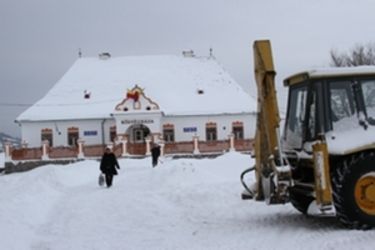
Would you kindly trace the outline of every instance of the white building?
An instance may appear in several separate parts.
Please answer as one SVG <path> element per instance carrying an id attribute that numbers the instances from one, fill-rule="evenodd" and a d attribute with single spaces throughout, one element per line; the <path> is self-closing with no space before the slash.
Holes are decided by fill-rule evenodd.
<path id="1" fill-rule="evenodd" d="M 126 140 L 129 152 L 135 154 L 143 154 L 146 138 L 152 141 L 163 142 L 171 147 L 180 147 L 185 142 L 191 143 L 195 138 L 200 142 L 226 141 L 232 133 L 237 140 L 251 140 L 255 135 L 256 103 L 220 65 L 213 57 L 197 57 L 190 53 L 183 56 L 144 56 L 112 57 L 108 54 L 102 54 L 97 58 L 79 58 L 67 72 L 44 97 L 16 118 L 22 129 L 22 139 L 31 148 L 41 146 L 43 141 L 48 140 L 51 147 L 60 147 L 75 146 L 79 138 L 87 145 L 104 145 L 116 140 Z"/>

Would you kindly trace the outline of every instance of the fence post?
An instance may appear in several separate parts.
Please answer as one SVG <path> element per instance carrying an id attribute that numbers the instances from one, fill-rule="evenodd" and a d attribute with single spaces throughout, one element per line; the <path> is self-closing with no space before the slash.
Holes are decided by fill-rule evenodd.
<path id="1" fill-rule="evenodd" d="M 48 150 L 49 142 L 48 140 L 44 140 L 43 142 L 42 140 L 42 160 L 49 160 Z"/>
<path id="2" fill-rule="evenodd" d="M 77 158 L 80 159 L 84 159 L 84 151 L 83 153 L 84 140 L 82 139 L 78 139 L 77 144 L 78 142 L 78 153 Z"/>
<path id="3" fill-rule="evenodd" d="M 150 137 L 148 137 L 145 139 L 146 143 L 146 154 L 147 156 L 151 155 L 150 147 L 150 143 L 151 141 Z"/>
<path id="4" fill-rule="evenodd" d="M 199 144 L 198 146 L 199 142 L 198 141 L 199 137 L 197 136 L 193 136 L 193 140 L 194 146 L 193 154 L 200 154 L 199 148 Z"/>
<path id="5" fill-rule="evenodd" d="M 229 136 L 230 147 L 229 150 L 230 152 L 234 152 L 235 151 L 234 140 L 234 135 L 232 132 Z"/>
<path id="6" fill-rule="evenodd" d="M 11 142 L 7 141 L 6 140 L 4 144 L 5 148 L 5 154 L 4 161 L 7 162 L 11 161 L 12 157 L 11 156 L 11 146 L 12 146 Z"/>
<path id="7" fill-rule="evenodd" d="M 121 142 L 122 146 L 122 156 L 124 157 L 128 155 L 127 148 L 127 140 L 126 138 L 122 138 L 120 142 Z"/>
<path id="8" fill-rule="evenodd" d="M 160 156 L 164 156 L 164 149 L 165 145 L 164 141 L 160 141 L 159 146 L 160 144 Z"/>

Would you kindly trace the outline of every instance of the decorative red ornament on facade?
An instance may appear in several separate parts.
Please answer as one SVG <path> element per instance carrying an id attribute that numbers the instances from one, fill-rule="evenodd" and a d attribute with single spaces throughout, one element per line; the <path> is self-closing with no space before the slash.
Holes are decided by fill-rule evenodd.
<path id="1" fill-rule="evenodd" d="M 128 91 L 127 94 L 126 98 L 127 96 L 127 98 L 132 99 L 136 102 L 138 101 L 139 97 L 139 92 L 137 91 Z"/>

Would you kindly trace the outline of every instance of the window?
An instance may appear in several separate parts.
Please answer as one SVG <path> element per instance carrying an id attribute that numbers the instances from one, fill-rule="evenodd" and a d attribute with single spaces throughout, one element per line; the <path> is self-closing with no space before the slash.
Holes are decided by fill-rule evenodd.
<path id="1" fill-rule="evenodd" d="M 52 129 L 46 128 L 41 130 L 41 140 L 43 144 L 43 141 L 47 140 L 49 142 L 49 146 L 53 147 L 53 136 Z"/>
<path id="2" fill-rule="evenodd" d="M 305 119 L 306 108 L 307 94 L 307 86 L 302 86 L 304 87 L 291 88 L 289 98 L 289 106 L 288 104 L 289 109 L 288 111 L 285 129 L 285 138 L 286 146 L 299 149 L 302 147 L 303 129 L 303 123 Z"/>
<path id="3" fill-rule="evenodd" d="M 365 106 L 368 119 L 371 125 L 374 125 L 375 123 L 375 81 L 373 80 L 369 80 L 371 81 L 366 81 L 362 82 L 362 92 L 364 100 L 364 104 Z"/>
<path id="4" fill-rule="evenodd" d="M 217 130 L 216 123 L 207 123 L 206 126 L 206 141 L 216 141 L 217 139 Z"/>
<path id="5" fill-rule="evenodd" d="M 330 95 L 331 115 L 332 125 L 334 130 L 344 130 L 351 127 L 356 127 L 358 124 L 358 120 L 350 118 L 355 114 L 356 107 L 355 109 L 355 103 L 353 91 L 352 82 L 350 81 L 339 81 L 335 82 L 330 82 Z"/>
<path id="6" fill-rule="evenodd" d="M 351 86 L 350 82 L 347 83 L 343 82 L 332 82 L 330 85 L 330 94 L 331 106 L 332 118 L 334 122 L 335 122 L 342 119 L 346 117 L 350 117 L 354 112 L 354 100 L 352 95 Z"/>
<path id="7" fill-rule="evenodd" d="M 116 126 L 112 126 L 111 128 L 110 126 L 110 141 L 113 142 L 115 141 L 117 135 L 116 130 Z"/>
<path id="8" fill-rule="evenodd" d="M 77 142 L 79 137 L 79 129 L 75 127 L 70 127 L 72 128 L 68 128 L 68 145 L 71 146 L 77 146 Z"/>
<path id="9" fill-rule="evenodd" d="M 317 139 L 316 138 L 318 133 L 317 132 L 317 114 L 316 116 L 317 108 L 317 97 L 316 90 L 315 87 L 311 93 L 311 100 L 310 105 L 308 108 L 308 119 L 307 138 L 311 140 Z"/>
<path id="10" fill-rule="evenodd" d="M 203 89 L 199 89 L 198 88 L 197 93 L 200 95 L 204 94 L 204 90 Z"/>
<path id="11" fill-rule="evenodd" d="M 175 141 L 174 130 L 174 125 L 172 124 L 167 124 L 163 125 L 163 136 L 164 140 L 166 143 L 170 143 Z"/>
<path id="12" fill-rule="evenodd" d="M 143 133 L 144 135 L 143 130 L 139 129 L 135 129 L 137 130 L 134 130 L 134 138 L 136 142 L 143 142 L 144 138 Z"/>
<path id="13" fill-rule="evenodd" d="M 243 123 L 241 122 L 233 122 L 232 127 L 232 132 L 234 135 L 234 139 L 238 140 L 240 139 L 244 139 L 244 134 Z"/>

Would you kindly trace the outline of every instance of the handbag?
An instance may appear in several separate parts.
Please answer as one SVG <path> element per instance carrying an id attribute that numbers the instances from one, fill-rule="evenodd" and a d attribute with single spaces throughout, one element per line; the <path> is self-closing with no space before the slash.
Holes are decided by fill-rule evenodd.
<path id="1" fill-rule="evenodd" d="M 99 176 L 98 181 L 99 186 L 103 186 L 104 184 L 105 179 L 104 174 L 101 173 Z"/>

